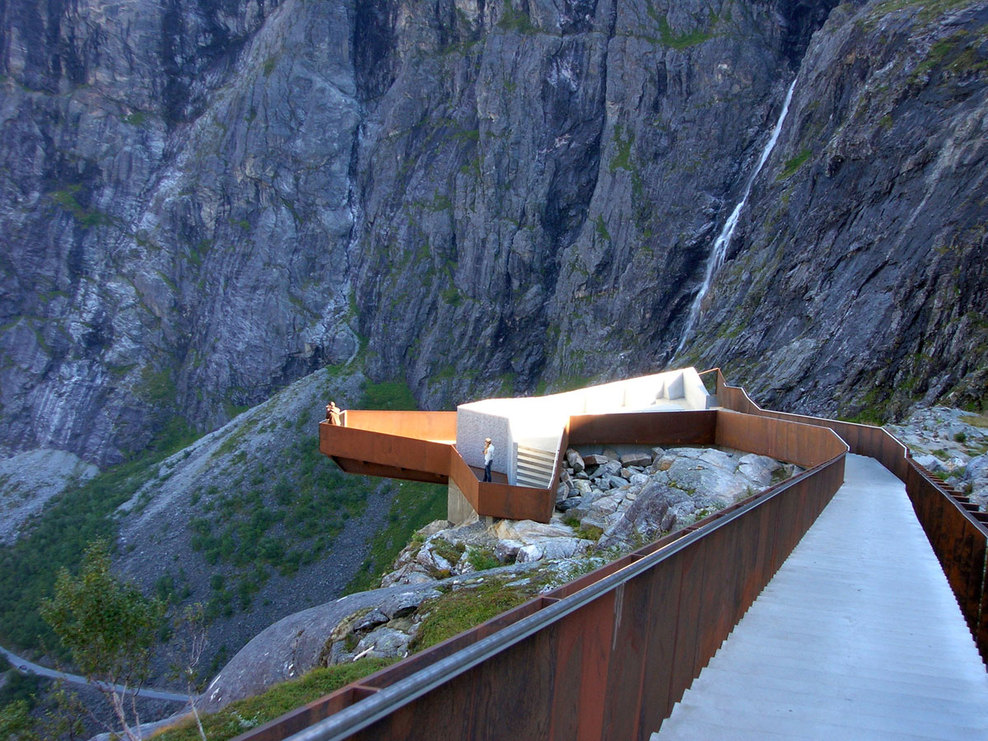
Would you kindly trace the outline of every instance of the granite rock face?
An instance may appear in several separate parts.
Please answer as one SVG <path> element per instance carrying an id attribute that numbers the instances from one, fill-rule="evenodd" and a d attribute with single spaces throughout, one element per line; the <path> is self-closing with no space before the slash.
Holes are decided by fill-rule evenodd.
<path id="1" fill-rule="evenodd" d="M 864 408 L 880 420 L 899 416 L 915 402 L 945 401 L 977 407 L 985 404 L 988 327 L 984 297 L 988 273 L 985 200 L 988 106 L 986 93 L 988 4 L 952 3 L 944 15 L 916 3 L 898 3 L 901 10 L 882 12 L 892 4 L 870 3 L 860 6 L 845 4 L 832 13 L 803 58 L 789 116 L 776 148 L 753 192 L 730 259 L 717 277 L 693 352 L 708 363 L 725 357 L 730 375 L 743 381 L 756 398 L 770 399 L 777 408 L 848 414 Z"/>
<path id="2" fill-rule="evenodd" d="M 641 373 L 684 362 L 722 365 L 765 404 L 815 412 L 896 411 L 917 398 L 983 401 L 986 383 L 984 143 L 987 9 L 984 2 L 953 2 L 934 12 L 921 3 L 747 0 L 507 0 L 503 2 L 386 0 L 173 0 L 119 4 L 9 1 L 0 20 L 0 453 L 57 447 L 101 466 L 118 461 L 178 424 L 208 431 L 315 368 L 356 358 L 371 379 L 406 381 L 423 407 L 438 408 L 467 398 Z M 790 113 L 752 191 L 696 321 L 675 357 L 714 242 L 743 193 L 796 75 Z"/>

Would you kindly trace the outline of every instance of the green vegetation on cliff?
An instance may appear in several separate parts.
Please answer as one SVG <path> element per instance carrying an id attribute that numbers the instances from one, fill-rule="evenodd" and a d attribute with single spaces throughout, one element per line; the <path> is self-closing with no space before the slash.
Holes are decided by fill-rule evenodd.
<path id="1" fill-rule="evenodd" d="M 58 572 L 62 569 L 77 570 L 87 543 L 102 538 L 114 540 L 118 525 L 111 515 L 116 508 L 131 498 L 140 487 L 153 476 L 159 462 L 172 451 L 163 446 L 132 461 L 108 469 L 82 485 L 70 488 L 54 499 L 30 525 L 27 532 L 12 545 L 0 549 L 0 612 L 0 642 L 13 647 L 57 650 L 57 641 L 38 613 L 39 603 L 52 592 Z"/>
<path id="2" fill-rule="evenodd" d="M 213 741 L 221 741 L 232 738 L 306 704 L 389 665 L 391 661 L 375 658 L 364 658 L 348 664 L 313 670 L 298 679 L 278 684 L 262 694 L 234 702 L 216 713 L 201 717 L 207 738 Z M 156 733 L 151 737 L 159 741 L 197 741 L 200 737 L 193 719 L 189 718 L 174 727 Z"/>

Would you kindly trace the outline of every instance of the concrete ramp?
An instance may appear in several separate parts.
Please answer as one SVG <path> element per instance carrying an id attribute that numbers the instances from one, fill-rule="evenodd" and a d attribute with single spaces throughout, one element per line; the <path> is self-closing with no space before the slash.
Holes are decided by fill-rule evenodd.
<path id="1" fill-rule="evenodd" d="M 690 739 L 988 739 L 988 674 L 939 564 L 915 516 L 902 483 L 872 458 L 848 455 L 845 483 L 683 698 L 651 740 Z"/>

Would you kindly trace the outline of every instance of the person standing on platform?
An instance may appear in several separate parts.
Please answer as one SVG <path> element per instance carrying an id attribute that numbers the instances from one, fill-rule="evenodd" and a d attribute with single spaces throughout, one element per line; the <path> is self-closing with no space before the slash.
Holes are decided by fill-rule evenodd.
<path id="1" fill-rule="evenodd" d="M 492 481 L 491 469 L 495 450 L 491 438 L 485 438 L 484 456 L 485 470 L 483 481 L 488 482 Z"/>
<path id="2" fill-rule="evenodd" d="M 326 415 L 332 425 L 341 425 L 341 409 L 332 401 L 326 406 Z"/>

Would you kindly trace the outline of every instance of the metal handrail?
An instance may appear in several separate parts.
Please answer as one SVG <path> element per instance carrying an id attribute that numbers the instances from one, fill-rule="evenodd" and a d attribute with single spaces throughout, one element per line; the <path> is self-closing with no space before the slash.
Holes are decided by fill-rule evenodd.
<path id="1" fill-rule="evenodd" d="M 664 561 L 784 493 L 801 482 L 843 458 L 843 454 L 804 472 L 721 517 L 711 517 L 711 521 L 667 545 L 592 583 L 575 593 L 550 604 L 536 612 L 386 687 L 382 688 L 355 704 L 339 711 L 304 730 L 289 737 L 290 741 L 334 741 L 347 738 L 389 715 L 396 710 L 525 639 L 637 577 Z"/>

